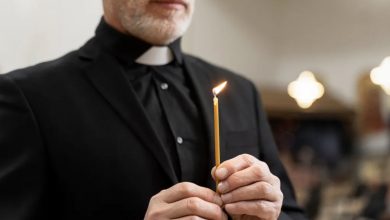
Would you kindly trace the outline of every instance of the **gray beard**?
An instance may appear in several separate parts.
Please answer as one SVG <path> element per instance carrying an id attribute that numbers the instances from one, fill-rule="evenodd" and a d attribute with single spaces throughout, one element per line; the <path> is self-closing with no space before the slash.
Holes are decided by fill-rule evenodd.
<path id="1" fill-rule="evenodd" d="M 132 16 L 127 14 L 126 16 L 122 16 L 122 24 L 124 27 L 130 34 L 147 42 L 158 45 L 166 45 L 172 42 L 183 35 L 188 28 L 190 23 L 191 18 L 180 18 L 179 22 L 175 22 L 172 14 L 172 18 L 166 19 L 160 19 L 153 17 L 149 15 L 139 13 Z"/>

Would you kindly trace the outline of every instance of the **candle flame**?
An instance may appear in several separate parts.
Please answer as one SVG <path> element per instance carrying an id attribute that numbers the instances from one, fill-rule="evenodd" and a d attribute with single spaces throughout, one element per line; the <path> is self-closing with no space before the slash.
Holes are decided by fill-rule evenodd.
<path id="1" fill-rule="evenodd" d="M 216 87 L 212 89 L 213 95 L 215 96 L 217 95 L 223 90 L 227 83 L 227 81 L 226 81 L 222 83 Z"/>

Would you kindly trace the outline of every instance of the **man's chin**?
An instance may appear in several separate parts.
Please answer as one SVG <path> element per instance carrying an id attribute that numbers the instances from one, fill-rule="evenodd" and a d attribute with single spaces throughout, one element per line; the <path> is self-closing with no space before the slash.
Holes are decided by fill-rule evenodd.
<path id="1" fill-rule="evenodd" d="M 149 16 L 145 17 L 137 23 L 128 22 L 126 26 L 127 32 L 149 43 L 156 45 L 164 45 L 168 44 L 172 42 L 183 35 L 187 29 L 189 25 L 189 21 L 186 20 L 186 18 L 174 19 L 171 18 L 167 19 L 162 19 L 155 16 Z"/>
<path id="2" fill-rule="evenodd" d="M 149 29 L 150 30 L 155 30 L 146 34 L 150 35 L 147 37 L 149 38 L 153 38 L 155 43 L 157 42 L 160 44 L 168 44 L 172 42 L 183 35 L 187 29 L 188 26 L 182 25 L 169 24 L 165 23 L 166 24 L 162 23 Z"/>

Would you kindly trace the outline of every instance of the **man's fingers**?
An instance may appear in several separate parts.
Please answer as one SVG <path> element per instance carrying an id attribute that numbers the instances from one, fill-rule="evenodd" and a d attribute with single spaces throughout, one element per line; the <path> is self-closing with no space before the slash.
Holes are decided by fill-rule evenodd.
<path id="1" fill-rule="evenodd" d="M 282 200 L 283 196 L 283 195 L 280 190 L 275 189 L 275 187 L 270 184 L 266 182 L 262 181 L 263 182 L 257 182 L 253 184 L 241 187 L 228 193 L 220 195 L 224 204 L 232 203 L 240 201 L 261 200 L 265 200 L 273 202 L 277 201 Z"/>
<path id="2" fill-rule="evenodd" d="M 221 196 L 225 204 L 225 210 L 232 216 L 239 215 L 255 216 L 261 219 L 275 219 L 279 216 L 283 199 L 283 194 L 280 190 L 280 182 L 279 178 L 272 174 L 267 164 L 248 154 L 243 154 L 222 163 L 218 168 L 211 171 L 214 179 L 220 180 L 217 189 Z"/>
<path id="3" fill-rule="evenodd" d="M 224 215 L 225 215 L 220 206 L 210 202 L 205 201 L 200 198 L 196 197 L 191 197 L 169 204 L 168 203 L 168 209 L 171 210 L 167 215 L 171 218 L 181 218 L 187 216 L 196 216 L 207 219 L 213 219 L 217 220 L 224 219 Z M 169 208 L 170 205 L 171 208 Z"/>
<path id="4" fill-rule="evenodd" d="M 261 219 L 277 219 L 280 213 L 280 208 L 281 204 L 276 203 L 262 200 L 259 200 L 255 201 L 244 201 L 235 203 L 227 204 L 225 206 L 225 210 L 231 215 L 249 215 L 256 216 Z"/>
<path id="5" fill-rule="evenodd" d="M 183 182 L 175 185 L 168 189 L 162 191 L 151 198 L 145 219 L 191 219 L 195 217 L 202 219 L 218 220 L 227 218 L 221 207 L 223 203 L 219 195 L 213 191 L 207 188 L 199 186 L 195 184 L 187 182 Z"/>
<path id="6" fill-rule="evenodd" d="M 240 170 L 247 168 L 257 160 L 256 158 L 248 154 L 243 154 L 230 159 L 225 161 L 219 165 L 217 170 L 215 171 L 215 175 L 219 180 L 223 180 L 232 174 Z"/>
<path id="7" fill-rule="evenodd" d="M 220 164 L 215 172 L 215 178 L 216 176 L 219 180 L 223 180 L 232 174 L 248 167 L 255 163 L 260 162 L 258 159 L 251 155 L 247 154 L 242 154 L 240 155 L 235 157 L 229 160 L 227 160 Z"/>
<path id="8" fill-rule="evenodd" d="M 227 178 L 219 183 L 217 187 L 218 188 L 218 192 L 222 193 L 226 193 L 233 190 L 243 186 L 249 185 L 253 183 L 262 181 L 267 182 L 274 186 L 278 187 L 280 183 L 279 179 L 270 172 L 268 166 L 264 163 L 259 161 L 258 163 L 254 163 L 249 167 L 245 169 L 239 171 L 231 175 Z"/>
<path id="9" fill-rule="evenodd" d="M 203 187 L 197 185 L 192 183 L 187 182 L 183 182 L 175 185 L 168 189 L 161 192 L 162 200 L 166 202 L 167 203 L 171 203 L 187 198 L 193 197 L 197 197 L 205 201 L 216 204 L 220 206 L 223 204 L 221 199 L 215 192 L 210 189 Z"/>

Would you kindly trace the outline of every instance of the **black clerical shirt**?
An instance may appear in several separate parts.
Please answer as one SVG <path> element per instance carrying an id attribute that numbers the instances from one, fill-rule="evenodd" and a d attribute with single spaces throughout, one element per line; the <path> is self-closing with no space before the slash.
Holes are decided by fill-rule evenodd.
<path id="1" fill-rule="evenodd" d="M 125 35 L 117 31 L 112 28 L 102 20 L 96 32 L 96 37 L 101 43 L 103 48 L 120 61 L 129 84 L 138 96 L 140 103 L 144 108 L 149 120 L 153 127 L 156 134 L 164 147 L 165 152 L 172 163 L 179 181 L 189 181 L 201 185 L 205 185 L 209 174 L 209 169 L 208 165 L 209 158 L 206 137 L 198 107 L 194 101 L 191 84 L 188 79 L 186 71 L 182 62 L 182 53 L 179 39 L 168 45 L 174 56 L 174 60 L 168 64 L 159 66 L 150 66 L 136 63 L 135 60 L 150 48 L 151 45 L 134 37 Z"/>

